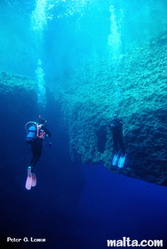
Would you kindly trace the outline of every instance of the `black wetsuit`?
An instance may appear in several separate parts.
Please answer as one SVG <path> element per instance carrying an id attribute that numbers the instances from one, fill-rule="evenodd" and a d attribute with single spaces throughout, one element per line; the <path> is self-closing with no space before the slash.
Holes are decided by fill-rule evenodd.
<path id="1" fill-rule="evenodd" d="M 123 135 L 122 129 L 123 125 L 122 120 L 117 118 L 118 119 L 114 119 L 110 122 L 109 127 L 109 129 L 112 130 L 113 134 L 113 140 L 115 148 L 116 153 L 118 153 L 119 149 L 118 151 L 118 141 L 119 143 L 123 153 L 125 153 L 125 151 L 123 141 L 123 137 L 122 139 Z"/>
<path id="2" fill-rule="evenodd" d="M 33 169 L 35 165 L 38 161 L 41 156 L 42 151 L 43 139 L 43 138 L 36 137 L 32 144 L 31 145 L 32 155 L 33 153 L 30 163 L 31 169 Z M 46 134 L 47 134 L 50 138 L 51 134 L 47 129 L 45 126 L 42 126 L 41 128 L 45 133 Z"/>

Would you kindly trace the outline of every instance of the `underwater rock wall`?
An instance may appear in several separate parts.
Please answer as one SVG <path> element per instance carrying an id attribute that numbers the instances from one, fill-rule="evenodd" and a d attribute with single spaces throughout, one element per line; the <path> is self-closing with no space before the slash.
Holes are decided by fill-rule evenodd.
<path id="1" fill-rule="evenodd" d="M 50 84 L 50 91 L 55 93 L 55 99 L 61 103 L 62 110 L 65 122 L 68 126 L 68 132 L 70 139 L 70 154 L 72 159 L 78 159 L 87 164 L 104 164 L 107 169 L 114 173 L 120 173 L 130 177 L 141 179 L 150 182 L 158 184 L 163 184 L 167 177 L 167 156 L 166 152 L 167 136 L 167 100 L 166 96 L 167 88 L 167 36 L 164 36 L 159 39 L 153 41 L 149 44 L 131 51 L 121 56 L 117 63 L 113 64 L 111 58 L 91 60 L 84 67 L 72 74 L 53 85 Z M 15 75 L 5 72 L 0 72 L 0 114 L 3 121 L 1 125 L 3 131 L 2 140 L 6 141 L 8 145 L 8 151 L 2 144 L 1 149 L 2 155 L 10 154 L 9 159 L 15 156 L 21 152 L 11 149 L 11 133 L 12 135 L 12 141 L 18 141 L 18 135 L 9 124 L 17 124 L 17 129 L 23 132 L 22 136 L 24 140 L 25 132 L 23 127 L 28 120 L 35 118 L 38 113 L 36 91 L 36 81 L 30 78 L 19 75 Z M 125 167 L 122 170 L 112 166 L 111 161 L 113 149 L 112 133 L 108 128 L 108 124 L 114 113 L 116 108 L 124 123 L 124 142 L 127 154 Z M 4 155 L 4 161 L 8 158 Z M 21 144 L 26 141 L 17 142 Z M 21 117 L 20 113 L 25 113 Z M 66 125 L 64 129 L 66 132 Z"/>
<path id="2" fill-rule="evenodd" d="M 20 165 L 22 166 L 27 164 L 29 159 L 27 155 L 29 149 L 25 143 L 26 133 L 24 128 L 26 123 L 34 118 L 38 112 L 37 109 L 37 101 L 35 89 L 35 81 L 32 79 L 24 76 L 11 74 L 6 72 L 0 72 L 0 106 L 1 128 L 1 141 L 0 145 L 1 157 L 1 167 L 3 167 L 4 172 L 9 171 L 17 175 L 16 171 L 18 170 Z"/>
<path id="3" fill-rule="evenodd" d="M 85 164 L 99 164 L 103 163 L 107 169 L 114 173 L 120 173 L 135 178 L 162 185 L 167 177 L 167 129 L 166 125 L 167 121 L 167 99 L 166 95 L 167 91 L 167 36 L 164 36 L 132 51 L 130 51 L 121 57 L 117 63 L 110 63 L 108 59 L 101 61 L 90 61 L 84 68 L 77 71 L 67 80 L 60 87 L 59 92 L 63 113 L 69 128 L 71 159 L 80 158 Z M 124 142 L 127 154 L 125 168 L 119 169 L 111 165 L 111 161 L 113 148 L 112 133 L 108 128 L 108 124 L 114 113 L 116 108 L 124 123 Z"/>
<path id="4" fill-rule="evenodd" d="M 30 78 L 26 76 L 21 75 L 13 74 L 6 72 L 0 72 L 0 94 L 4 93 L 5 94 L 10 93 L 8 92 L 12 92 L 18 88 L 22 88 L 26 90 L 27 90 L 27 92 L 36 90 L 35 89 L 35 87 L 36 81 L 31 78 Z"/>

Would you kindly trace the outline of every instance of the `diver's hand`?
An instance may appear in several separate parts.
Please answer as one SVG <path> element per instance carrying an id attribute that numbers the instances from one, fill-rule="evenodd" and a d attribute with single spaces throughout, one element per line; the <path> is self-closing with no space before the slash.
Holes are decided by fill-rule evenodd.
<path id="1" fill-rule="evenodd" d="M 114 126 L 113 124 L 109 124 L 108 126 L 109 130 L 112 130 Z"/>

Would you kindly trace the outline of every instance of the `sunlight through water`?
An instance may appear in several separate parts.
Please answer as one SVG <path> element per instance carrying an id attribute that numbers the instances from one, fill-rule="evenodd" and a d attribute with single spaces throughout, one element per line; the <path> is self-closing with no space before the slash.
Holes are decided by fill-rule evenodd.
<path id="1" fill-rule="evenodd" d="M 37 0 L 36 3 L 36 7 L 34 11 L 32 12 L 31 17 L 31 28 L 34 33 L 36 43 L 39 43 L 34 45 L 36 45 L 36 46 L 39 50 L 40 51 L 43 45 L 43 35 L 47 25 L 47 0 Z M 35 71 L 37 83 L 37 89 L 36 87 L 37 93 L 37 98 L 39 111 L 42 111 L 46 106 L 47 101 L 46 94 L 45 84 L 44 75 L 45 75 L 43 70 L 41 66 L 42 66 L 42 62 L 40 58 L 38 58 L 37 67 L 37 68 Z"/>

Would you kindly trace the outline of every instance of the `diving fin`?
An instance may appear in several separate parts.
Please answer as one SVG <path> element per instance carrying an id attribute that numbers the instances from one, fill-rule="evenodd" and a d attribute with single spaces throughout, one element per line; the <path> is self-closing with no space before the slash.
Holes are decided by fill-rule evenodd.
<path id="1" fill-rule="evenodd" d="M 26 182 L 25 187 L 27 190 L 30 190 L 32 185 L 32 178 L 31 167 L 28 167 L 27 174 L 27 178 Z"/>
<path id="2" fill-rule="evenodd" d="M 112 162 L 112 165 L 115 166 L 117 165 L 119 155 L 120 151 L 118 153 L 114 155 Z"/>
<path id="3" fill-rule="evenodd" d="M 118 167 L 121 168 L 124 166 L 126 157 L 126 153 L 125 155 L 120 157 L 118 163 Z"/>
<path id="4" fill-rule="evenodd" d="M 32 181 L 31 185 L 32 187 L 36 186 L 37 182 L 37 179 L 34 173 L 32 173 Z"/>

